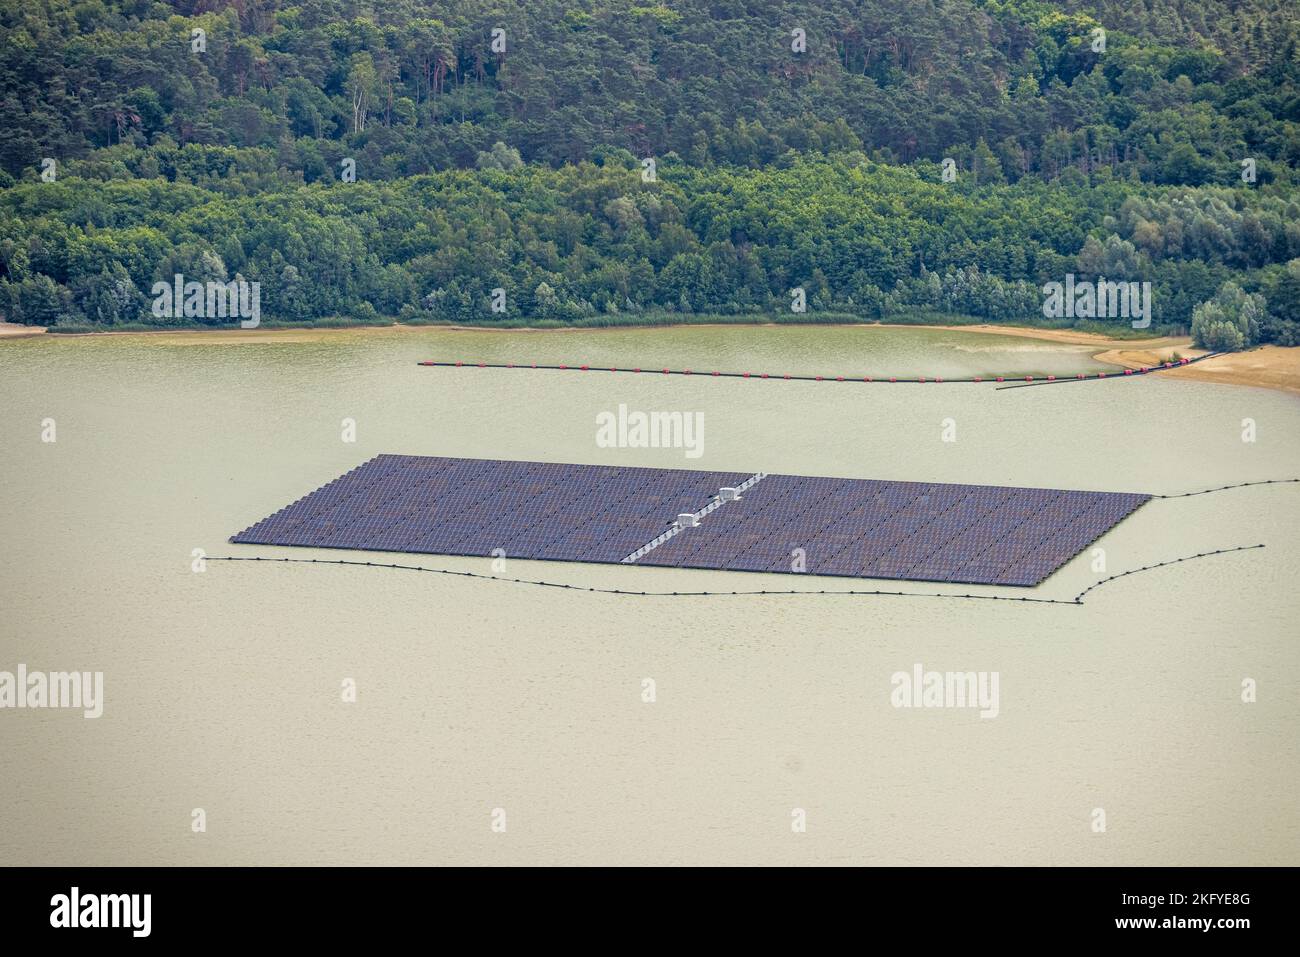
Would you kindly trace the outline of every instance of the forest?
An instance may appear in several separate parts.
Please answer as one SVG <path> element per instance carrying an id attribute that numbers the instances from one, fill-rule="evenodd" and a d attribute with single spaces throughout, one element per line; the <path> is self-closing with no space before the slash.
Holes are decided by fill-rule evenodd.
<path id="1" fill-rule="evenodd" d="M 0 311 L 7 321 L 67 329 L 226 322 L 211 316 L 160 317 L 150 307 L 156 282 L 258 282 L 267 322 L 619 323 L 713 316 L 852 322 L 940 315 L 997 322 L 1044 323 L 1042 285 L 1072 276 L 1153 283 L 1154 331 L 1183 330 L 1216 349 L 1300 339 L 1300 9 L 1285 0 L 1039 2 L 1035 0 L 756 0 L 470 0 L 448 3 L 257 0 L 2 0 L 0 90 L 7 122 L 0 130 Z"/>

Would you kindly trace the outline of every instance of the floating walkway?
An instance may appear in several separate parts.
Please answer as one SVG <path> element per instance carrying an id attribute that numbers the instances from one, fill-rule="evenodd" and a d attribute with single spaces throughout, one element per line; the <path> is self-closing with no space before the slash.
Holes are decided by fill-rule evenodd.
<path id="1" fill-rule="evenodd" d="M 1035 586 L 1152 497 L 1144 494 L 810 477 L 805 476 L 389 455 L 380 455 L 231 538 L 234 543 L 657 566 L 996 585 Z"/>
<path id="2" fill-rule="evenodd" d="M 735 488 L 723 488 L 719 490 L 719 495 L 697 513 L 689 513 L 680 515 L 670 528 L 623 559 L 621 563 L 628 564 L 634 563 L 649 552 L 671 539 L 686 528 L 698 527 L 699 522 L 706 516 L 729 501 L 739 501 L 739 495 L 765 477 L 765 473 L 757 473 Z"/>

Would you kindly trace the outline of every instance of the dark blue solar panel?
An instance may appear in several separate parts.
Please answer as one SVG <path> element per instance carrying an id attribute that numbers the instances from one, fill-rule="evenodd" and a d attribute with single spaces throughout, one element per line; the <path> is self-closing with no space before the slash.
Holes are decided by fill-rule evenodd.
<path id="1" fill-rule="evenodd" d="M 636 564 L 681 567 L 1010 585 L 1036 585 L 1146 501 L 1147 495 L 945 484 L 768 475 L 744 492 L 741 501 L 724 504 L 636 560 Z M 500 548 L 510 557 L 566 561 L 619 562 L 669 529 L 680 512 L 700 512 L 717 496 L 719 487 L 740 485 L 750 476 L 740 473 L 381 455 L 231 538 L 238 543 L 485 556 Z"/>
<path id="2" fill-rule="evenodd" d="M 664 531 L 680 512 L 703 510 L 721 486 L 736 485 L 749 476 L 737 473 L 381 455 L 232 538 L 233 542 L 403 552 L 486 556 L 500 548 L 510 557 L 576 561 L 617 562 Z"/>
<path id="3" fill-rule="evenodd" d="M 773 572 L 803 572 L 820 575 L 1011 585 L 1037 584 L 1146 501 L 1147 495 L 959 485 L 826 479 L 771 474 L 736 503 L 725 506 L 640 559 L 637 564 Z"/>

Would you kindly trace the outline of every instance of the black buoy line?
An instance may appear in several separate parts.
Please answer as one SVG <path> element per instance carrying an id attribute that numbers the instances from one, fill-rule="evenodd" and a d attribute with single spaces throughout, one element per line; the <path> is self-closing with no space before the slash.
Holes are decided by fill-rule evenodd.
<path id="1" fill-rule="evenodd" d="M 1223 354 L 1217 351 L 1198 357 L 1167 361 L 1157 365 L 1088 374 L 1081 373 L 1071 376 L 1012 374 L 950 378 L 939 376 L 878 376 L 831 374 L 825 375 L 660 368 L 611 366 L 588 363 L 579 364 L 505 363 L 429 360 L 419 361 L 418 365 L 427 367 L 528 370 L 638 374 L 648 376 L 660 375 L 786 381 L 855 383 L 914 384 L 1003 383 L 999 389 L 1058 383 L 1130 378 L 1190 365 Z"/>
<path id="2" fill-rule="evenodd" d="M 1277 479 L 1250 481 L 1194 491 L 1181 493 L 1167 494 L 1151 494 L 1151 499 L 1174 499 L 1198 496 L 1233 489 L 1255 486 L 1278 484 L 1300 483 L 1300 478 L 1287 478 L 1285 479 Z"/>
<path id="3" fill-rule="evenodd" d="M 340 559 L 303 559 L 254 556 L 209 556 L 206 561 L 247 562 L 350 566 L 412 571 L 458 577 L 600 594 L 639 597 L 683 597 L 784 596 L 866 596 L 929 598 L 1013 602 L 1081 606 L 1085 595 L 1109 582 L 1142 572 L 1208 557 L 1263 548 L 1263 543 L 1219 549 L 1151 564 L 1112 575 L 1093 584 L 1071 599 L 915 592 L 882 590 L 842 589 L 780 589 L 713 591 L 645 591 L 577 585 L 533 579 L 527 579 L 395 563 L 368 562 Z"/>

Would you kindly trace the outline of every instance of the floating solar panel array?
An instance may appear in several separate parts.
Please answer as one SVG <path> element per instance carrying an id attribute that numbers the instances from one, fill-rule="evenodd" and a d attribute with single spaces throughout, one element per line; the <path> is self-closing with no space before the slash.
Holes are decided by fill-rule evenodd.
<path id="1" fill-rule="evenodd" d="M 232 542 L 436 554 L 489 556 L 499 549 L 513 558 L 610 563 L 1021 586 L 1037 584 L 1149 499 L 1143 494 L 865 480 L 683 470 L 381 455 L 231 538 Z M 736 501 L 719 495 L 722 488 L 743 490 Z"/>

